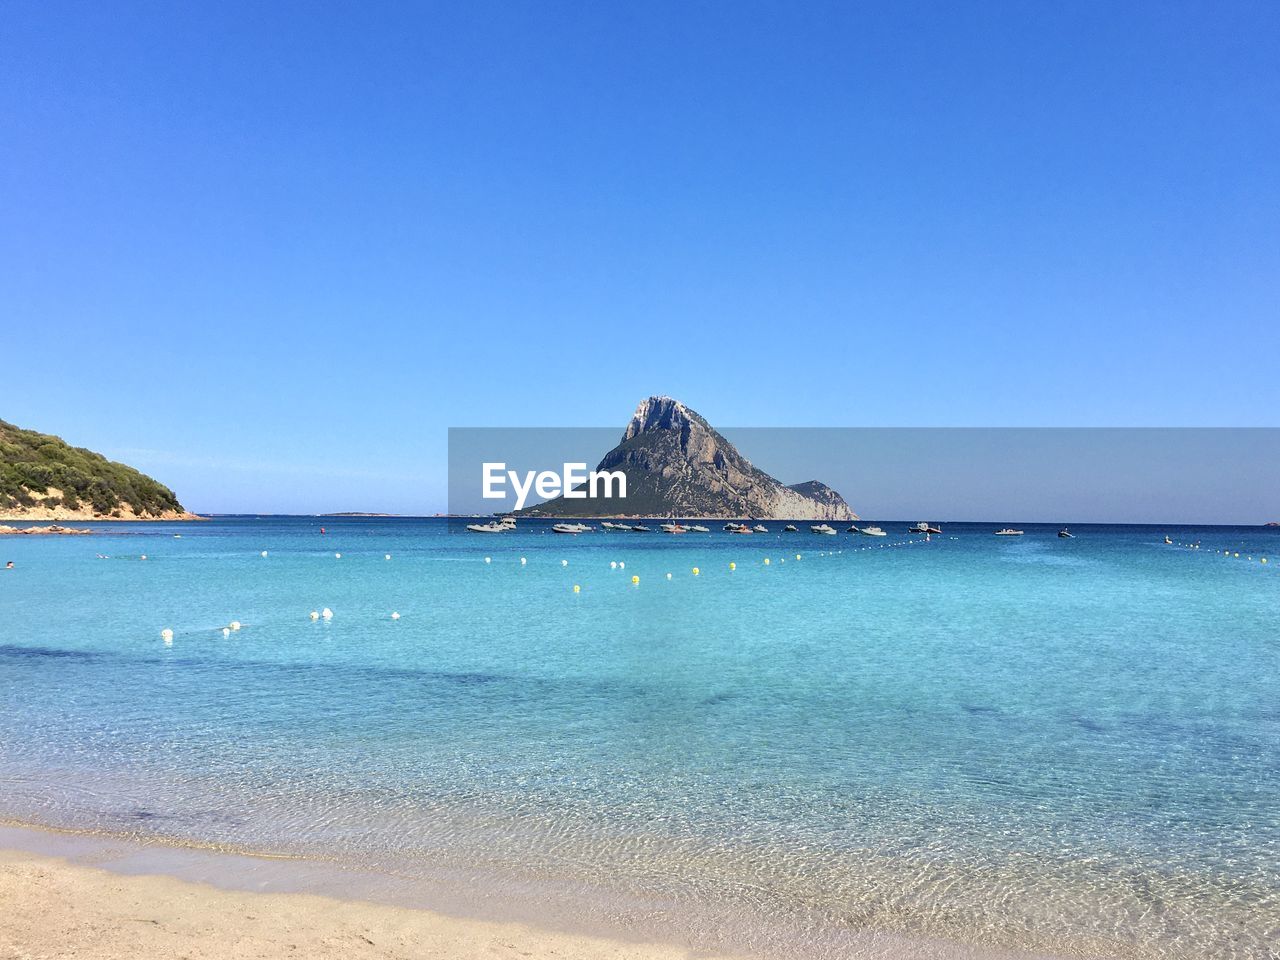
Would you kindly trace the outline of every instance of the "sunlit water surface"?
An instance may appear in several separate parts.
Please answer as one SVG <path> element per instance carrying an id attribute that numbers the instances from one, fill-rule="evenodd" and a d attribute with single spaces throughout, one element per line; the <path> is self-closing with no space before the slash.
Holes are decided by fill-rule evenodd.
<path id="1" fill-rule="evenodd" d="M 993 538 L 991 525 L 946 525 L 943 536 L 910 542 L 900 521 L 886 537 L 771 535 L 554 534 L 538 523 L 501 536 L 451 533 L 443 520 L 232 518 L 197 524 L 115 525 L 111 536 L 3 539 L 0 590 L 0 815 L 41 824 L 332 860 L 413 882 L 519 898 L 561 914 L 718 947 L 806 957 L 847 955 L 870 934 L 1091 956 L 1267 957 L 1280 936 L 1280 532 L 1259 528 L 1077 527 L 1070 541 L 1034 525 L 1023 538 Z"/>

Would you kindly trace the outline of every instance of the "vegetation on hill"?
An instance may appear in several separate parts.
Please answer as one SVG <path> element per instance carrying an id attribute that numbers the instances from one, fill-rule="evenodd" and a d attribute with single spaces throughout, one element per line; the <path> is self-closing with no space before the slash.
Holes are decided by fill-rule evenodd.
<path id="1" fill-rule="evenodd" d="M 163 485 L 128 466 L 110 461 L 98 453 L 69 445 L 59 437 L 21 429 L 0 419 L 0 510 L 17 510 L 38 506 L 74 510 L 89 506 L 97 513 L 107 516 L 120 511 L 125 503 L 137 514 L 157 516 L 167 512 L 184 512 L 175 494 Z M 60 491 L 60 496 L 50 496 L 50 490 Z"/>

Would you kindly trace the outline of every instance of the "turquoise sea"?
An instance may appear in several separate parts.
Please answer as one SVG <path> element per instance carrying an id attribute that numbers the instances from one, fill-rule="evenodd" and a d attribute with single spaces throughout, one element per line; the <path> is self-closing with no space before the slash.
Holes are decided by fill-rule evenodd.
<path id="1" fill-rule="evenodd" d="M 253 853 L 290 854 L 385 878 L 376 895 L 430 903 L 430 890 L 638 935 L 669 936 L 697 946 L 809 958 L 956 944 L 1067 956 L 1273 958 L 1280 939 L 1280 529 L 1074 526 L 1075 540 L 1033 524 L 1020 539 L 991 536 L 998 524 L 948 524 L 928 542 L 906 536 L 907 522 L 883 522 L 888 538 L 769 533 L 555 535 L 532 520 L 510 535 L 469 535 L 445 520 L 236 517 L 189 524 L 117 524 L 105 536 L 0 538 L 0 641 L 0 817 L 20 822 Z"/>

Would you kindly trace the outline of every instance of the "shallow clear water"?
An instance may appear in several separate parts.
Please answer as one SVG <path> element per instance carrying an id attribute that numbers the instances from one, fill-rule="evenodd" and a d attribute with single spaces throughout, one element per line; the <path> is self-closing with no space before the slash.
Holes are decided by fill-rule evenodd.
<path id="1" fill-rule="evenodd" d="M 878 933 L 1085 955 L 1267 957 L 1280 929 L 1280 530 L 1079 526 L 1072 541 L 1033 525 L 1022 538 L 993 538 L 990 525 L 944 525 L 944 536 L 906 544 L 905 523 L 884 523 L 890 538 L 755 535 L 551 534 L 544 524 L 497 536 L 450 533 L 444 520 L 233 518 L 198 524 L 120 525 L 110 537 L 4 539 L 0 591 L 0 815 L 60 826 L 328 858 L 411 879 L 462 885 L 715 945 L 807 956 L 840 955 L 857 936 Z M 327 606 L 335 617 L 313 623 L 307 614 Z"/>

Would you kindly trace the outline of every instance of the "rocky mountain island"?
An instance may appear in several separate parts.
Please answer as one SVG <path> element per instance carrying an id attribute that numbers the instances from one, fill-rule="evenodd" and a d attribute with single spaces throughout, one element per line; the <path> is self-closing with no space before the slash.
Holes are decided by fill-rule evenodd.
<path id="1" fill-rule="evenodd" d="M 98 453 L 69 445 L 59 437 L 22 429 L 0 419 L 0 520 L 167 520 L 200 519 L 184 510 L 172 490 L 133 468 L 110 460 Z"/>
<path id="2" fill-rule="evenodd" d="M 687 405 L 670 397 L 654 396 L 640 402 L 618 445 L 601 459 L 596 471 L 622 471 L 627 477 L 626 499 L 557 497 L 521 512 L 525 515 L 555 517 L 594 517 L 625 516 L 839 520 L 858 519 L 838 492 L 815 480 L 788 486 L 755 467 L 728 441 Z"/>

